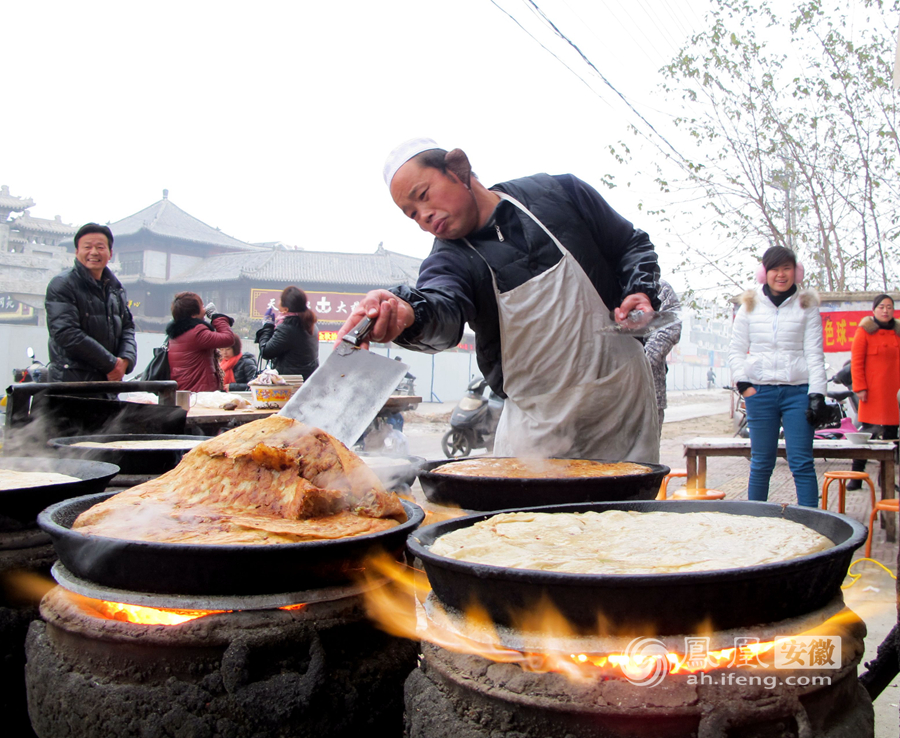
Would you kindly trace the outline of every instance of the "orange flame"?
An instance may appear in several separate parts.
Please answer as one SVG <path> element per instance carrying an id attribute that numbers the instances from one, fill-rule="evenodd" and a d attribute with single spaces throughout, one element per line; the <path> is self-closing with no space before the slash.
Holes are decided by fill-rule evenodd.
<path id="1" fill-rule="evenodd" d="M 512 627 L 528 632 L 536 646 L 523 650 L 513 649 L 503 643 L 488 613 L 477 605 L 470 606 L 463 615 L 461 628 L 456 627 L 434 598 L 430 601 L 431 615 L 427 617 L 421 605 L 431 591 L 425 572 L 403 565 L 386 554 L 368 559 L 365 569 L 366 580 L 373 584 L 380 578 L 387 579 L 388 585 L 367 589 L 365 596 L 369 615 L 381 629 L 393 635 L 428 642 L 454 652 L 478 656 L 497 662 L 518 663 L 525 671 L 562 673 L 574 681 L 596 679 L 598 671 L 629 675 L 648 670 L 656 660 L 666 659 L 670 674 L 689 674 L 719 669 L 766 665 L 766 660 L 774 657 L 775 641 L 757 642 L 750 638 L 740 645 L 716 650 L 703 649 L 701 654 L 684 653 L 668 650 L 664 653 L 647 655 L 622 651 L 603 654 L 572 652 L 571 644 L 580 638 L 561 613 L 547 599 L 520 616 Z M 834 634 L 843 624 L 857 621 L 855 613 L 844 610 L 818 626 L 795 635 Z M 711 625 L 707 622 L 698 627 L 697 637 L 713 632 Z M 606 631 L 601 618 L 596 636 L 604 636 Z M 624 639 L 619 636 L 615 641 L 621 644 Z"/>

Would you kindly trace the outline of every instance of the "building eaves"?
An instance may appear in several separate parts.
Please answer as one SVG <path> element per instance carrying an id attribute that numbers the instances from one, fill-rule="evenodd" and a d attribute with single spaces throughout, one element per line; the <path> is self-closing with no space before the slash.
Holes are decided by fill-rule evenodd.
<path id="1" fill-rule="evenodd" d="M 277 282 L 286 285 L 332 284 L 337 283 L 369 287 L 375 285 L 416 284 L 421 260 L 381 249 L 373 254 L 339 253 L 307 251 L 271 251 L 265 259 L 259 254 L 227 254 L 210 257 L 179 275 L 173 275 L 172 280 L 181 283 L 203 283 L 242 280 L 251 280 L 258 283 Z"/>
<path id="2" fill-rule="evenodd" d="M 184 211 L 169 200 L 165 191 L 163 199 L 132 215 L 109 225 L 115 238 L 132 235 L 145 231 L 162 237 L 206 245 L 211 245 L 235 251 L 259 251 L 259 248 L 230 236 L 210 226 Z"/>
<path id="3" fill-rule="evenodd" d="M 27 213 L 14 219 L 9 225 L 13 228 L 22 231 L 29 231 L 47 233 L 70 236 L 75 234 L 77 230 L 76 227 L 62 222 L 60 216 L 56 216 L 54 220 L 32 217 Z"/>

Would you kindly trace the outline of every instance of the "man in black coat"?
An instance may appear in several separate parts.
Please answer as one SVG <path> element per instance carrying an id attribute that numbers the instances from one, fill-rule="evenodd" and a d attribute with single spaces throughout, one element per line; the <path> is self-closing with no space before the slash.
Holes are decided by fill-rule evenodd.
<path id="1" fill-rule="evenodd" d="M 112 257 L 113 237 L 109 227 L 89 222 L 80 228 L 75 237 L 76 257 L 74 265 L 52 279 L 46 291 L 45 305 L 49 335 L 50 381 L 117 381 L 134 368 L 137 353 L 133 318 L 128 307 L 124 287 L 106 266 Z"/>

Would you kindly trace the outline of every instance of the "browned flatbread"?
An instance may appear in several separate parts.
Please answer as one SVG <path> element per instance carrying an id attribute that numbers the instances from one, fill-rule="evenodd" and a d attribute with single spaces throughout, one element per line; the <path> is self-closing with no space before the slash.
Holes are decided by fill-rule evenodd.
<path id="1" fill-rule="evenodd" d="M 432 473 L 448 475 L 497 478 L 537 478 L 544 479 L 622 476 L 647 473 L 651 471 L 649 467 L 629 462 L 601 462 L 590 460 L 566 459 L 486 458 L 445 463 L 433 469 Z"/>
<path id="2" fill-rule="evenodd" d="M 407 518 L 398 497 L 385 491 L 375 474 L 353 453 L 327 433 L 282 416 L 276 415 L 245 425 L 204 442 L 187 454 L 176 468 L 155 479 L 121 493 L 79 515 L 73 527 L 84 533 L 136 540 L 193 543 L 275 543 L 337 538 L 388 529 Z"/>

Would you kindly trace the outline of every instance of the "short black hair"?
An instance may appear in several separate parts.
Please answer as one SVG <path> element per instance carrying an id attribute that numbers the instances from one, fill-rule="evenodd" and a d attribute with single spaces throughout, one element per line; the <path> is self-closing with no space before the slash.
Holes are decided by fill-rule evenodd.
<path id="1" fill-rule="evenodd" d="M 105 235 L 107 238 L 110 251 L 112 251 L 114 239 L 111 229 L 107 226 L 91 222 L 80 227 L 74 238 L 74 243 L 77 251 L 79 240 L 84 236 L 93 233 L 97 233 Z"/>
<path id="2" fill-rule="evenodd" d="M 764 254 L 762 258 L 762 263 L 766 271 L 773 269 L 788 263 L 796 267 L 797 261 L 795 253 L 789 249 L 779 246 L 772 246 Z"/>
<path id="3" fill-rule="evenodd" d="M 886 299 L 890 300 L 893 306 L 895 301 L 891 296 L 883 292 L 874 298 L 872 307 L 873 311 L 880 303 Z"/>

